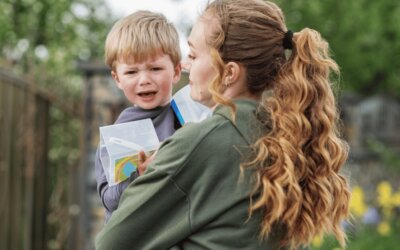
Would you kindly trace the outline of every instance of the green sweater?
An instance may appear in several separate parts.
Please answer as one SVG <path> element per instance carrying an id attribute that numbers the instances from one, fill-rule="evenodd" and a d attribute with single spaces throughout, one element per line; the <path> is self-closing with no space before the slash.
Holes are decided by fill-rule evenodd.
<path id="1" fill-rule="evenodd" d="M 240 165 L 249 155 L 249 146 L 264 133 L 266 128 L 257 120 L 255 114 L 257 103 L 249 100 L 239 100 L 235 102 L 237 108 L 236 123 L 232 122 L 231 111 L 228 107 L 218 107 L 214 112 L 213 116 L 200 123 L 187 125 L 179 130 L 162 144 L 154 160 L 148 167 L 144 175 L 139 177 L 129 185 L 122 195 L 119 206 L 103 229 L 96 238 L 96 249 L 137 249 L 142 250 L 153 249 L 157 250 L 172 249 L 277 249 L 276 242 L 273 236 L 261 242 L 258 237 L 261 219 L 260 213 L 256 213 L 248 220 L 249 194 L 251 188 L 249 171 L 245 171 L 244 178 L 240 179 Z"/>

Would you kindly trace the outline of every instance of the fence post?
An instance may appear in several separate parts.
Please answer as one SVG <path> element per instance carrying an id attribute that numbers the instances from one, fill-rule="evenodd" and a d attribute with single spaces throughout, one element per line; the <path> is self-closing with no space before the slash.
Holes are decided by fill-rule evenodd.
<path id="1" fill-rule="evenodd" d="M 34 187 L 35 165 L 35 152 L 34 148 L 35 134 L 35 117 L 36 109 L 35 94 L 31 91 L 27 91 L 27 102 L 25 106 L 27 110 L 26 119 L 26 124 L 29 124 L 31 126 L 26 126 L 25 143 L 26 150 L 25 157 L 25 181 L 25 211 L 26 219 L 24 231 L 24 239 L 25 245 L 24 249 L 27 250 L 33 249 L 32 243 L 34 239 L 32 239 L 32 234 L 34 211 Z"/>

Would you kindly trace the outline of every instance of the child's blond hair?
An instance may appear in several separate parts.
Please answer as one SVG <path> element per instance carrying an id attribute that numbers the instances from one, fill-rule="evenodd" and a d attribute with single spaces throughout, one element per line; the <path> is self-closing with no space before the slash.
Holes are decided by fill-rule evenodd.
<path id="1" fill-rule="evenodd" d="M 116 22 L 107 36 L 105 44 L 105 63 L 114 71 L 116 62 L 128 62 L 132 61 L 140 62 L 161 54 L 169 55 L 175 67 L 181 62 L 181 56 L 178 33 L 172 23 L 168 21 L 163 14 L 147 11 L 137 11 L 123 18 Z"/>

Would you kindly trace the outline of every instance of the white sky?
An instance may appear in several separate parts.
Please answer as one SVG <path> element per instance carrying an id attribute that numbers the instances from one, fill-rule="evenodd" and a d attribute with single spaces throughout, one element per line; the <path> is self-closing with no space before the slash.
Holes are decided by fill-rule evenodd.
<path id="1" fill-rule="evenodd" d="M 179 0 L 181 1 L 173 0 L 105 0 L 106 3 L 117 17 L 123 17 L 137 10 L 149 10 L 163 13 L 171 22 L 173 22 L 177 29 L 180 37 L 180 44 L 182 52 L 182 58 L 186 57 L 189 49 L 187 43 L 187 28 L 191 26 L 205 7 L 207 0 Z"/>

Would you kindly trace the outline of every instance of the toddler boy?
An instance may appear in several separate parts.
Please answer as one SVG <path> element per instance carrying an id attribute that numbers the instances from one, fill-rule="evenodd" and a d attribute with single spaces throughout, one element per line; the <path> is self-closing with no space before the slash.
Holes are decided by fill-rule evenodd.
<path id="1" fill-rule="evenodd" d="M 121 112 L 115 124 L 151 118 L 159 140 L 162 141 L 174 133 L 180 126 L 170 105 L 172 94 L 172 85 L 179 81 L 181 73 L 180 63 L 181 59 L 178 34 L 172 23 L 168 22 L 164 15 L 148 11 L 138 11 L 121 19 L 115 23 L 108 35 L 105 44 L 105 62 L 111 69 L 111 74 L 116 84 L 123 92 L 126 97 L 133 106 L 127 108 Z M 113 211 L 117 209 L 120 197 L 125 188 L 138 176 L 138 172 L 132 173 L 130 177 L 117 185 L 109 186 L 103 169 L 98 150 L 96 154 L 95 166 L 97 183 L 97 189 L 106 210 L 106 223 Z"/>

